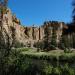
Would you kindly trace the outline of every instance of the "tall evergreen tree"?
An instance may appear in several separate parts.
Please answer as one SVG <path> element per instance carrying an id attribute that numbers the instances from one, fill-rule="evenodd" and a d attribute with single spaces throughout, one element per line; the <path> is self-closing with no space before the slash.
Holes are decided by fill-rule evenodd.
<path id="1" fill-rule="evenodd" d="M 67 46 L 66 47 L 67 43 L 66 39 L 67 35 L 66 37 L 65 35 L 61 37 L 60 43 L 59 47 L 62 49 L 65 49 Z"/>
<path id="2" fill-rule="evenodd" d="M 73 22 L 75 25 L 75 0 L 73 0 L 72 4 L 73 8 L 72 17 L 73 15 Z"/>
<path id="3" fill-rule="evenodd" d="M 51 41 L 50 46 L 51 49 L 56 49 L 57 45 L 57 39 L 56 30 L 55 32 L 56 28 L 54 26 L 52 33 Z"/>
<path id="4" fill-rule="evenodd" d="M 75 25 L 75 0 L 73 0 L 72 4 L 73 8 L 72 17 L 73 17 L 72 24 Z M 74 39 L 75 35 L 75 30 L 74 28 L 74 32 L 72 36 L 73 36 L 73 48 L 75 48 L 75 37 Z"/>
<path id="5" fill-rule="evenodd" d="M 51 32 L 52 28 L 50 27 L 48 22 L 46 22 L 44 23 L 45 27 L 44 34 L 45 32 L 44 43 L 44 50 L 45 48 L 48 52 L 50 49 L 51 37 Z"/>

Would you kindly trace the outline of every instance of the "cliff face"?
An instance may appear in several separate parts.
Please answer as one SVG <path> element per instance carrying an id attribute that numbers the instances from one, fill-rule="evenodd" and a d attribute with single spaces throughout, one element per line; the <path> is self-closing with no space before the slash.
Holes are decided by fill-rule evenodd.
<path id="1" fill-rule="evenodd" d="M 54 27 L 57 35 L 57 42 L 59 42 L 63 31 L 63 28 L 67 28 L 65 27 L 66 25 L 64 23 L 60 22 L 61 23 L 57 22 L 46 22 L 43 26 L 39 27 L 33 27 L 35 26 L 29 27 L 25 27 L 19 24 L 22 24 L 19 22 L 21 21 L 17 19 L 16 16 L 12 15 L 11 10 L 10 12 L 9 8 L 7 13 L 3 15 L 3 19 L 2 24 L 3 29 L 0 29 L 0 33 L 1 31 L 3 35 L 0 36 L 3 36 L 4 40 L 4 44 L 7 44 L 8 40 L 8 35 L 10 39 L 9 42 L 10 40 L 10 44 L 14 42 L 12 41 L 15 40 L 14 43 L 15 41 L 20 43 L 26 46 L 29 44 L 31 44 L 32 47 L 35 42 L 44 40 L 45 32 L 44 34 L 45 30 L 45 26 L 46 27 L 50 28 L 51 35 L 52 35 L 52 31 Z"/>

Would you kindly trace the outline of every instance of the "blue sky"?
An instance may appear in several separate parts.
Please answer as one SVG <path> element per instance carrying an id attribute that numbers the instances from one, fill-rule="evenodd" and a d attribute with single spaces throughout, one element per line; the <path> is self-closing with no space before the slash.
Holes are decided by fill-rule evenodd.
<path id="1" fill-rule="evenodd" d="M 48 20 L 53 21 L 51 20 L 56 21 L 62 21 L 66 22 L 66 23 L 71 21 L 72 17 L 72 8 L 71 3 L 72 5 L 72 0 L 9 0 L 8 7 L 9 5 L 9 7 L 12 11 L 12 12 L 16 14 L 16 15 L 21 21 L 23 25 L 30 26 L 34 24 L 38 25 L 42 25 L 44 21 L 50 21 Z"/>

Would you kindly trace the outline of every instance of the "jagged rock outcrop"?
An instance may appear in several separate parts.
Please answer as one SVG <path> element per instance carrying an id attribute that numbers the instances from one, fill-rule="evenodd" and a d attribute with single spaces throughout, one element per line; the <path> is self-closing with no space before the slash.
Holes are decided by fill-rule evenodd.
<path id="1" fill-rule="evenodd" d="M 55 22 L 51 21 L 53 22 L 45 22 L 42 26 L 38 27 L 33 27 L 35 26 L 29 27 L 25 27 L 21 25 L 19 24 L 21 24 L 20 20 L 15 17 L 17 16 L 12 15 L 11 11 L 9 10 L 11 9 L 6 9 L 8 10 L 6 14 L 3 15 L 3 19 L 2 24 L 3 30 L 0 30 L 2 32 L 5 44 L 8 44 L 6 42 L 8 41 L 7 36 L 8 34 L 10 38 L 10 43 L 12 44 L 14 40 L 14 43 L 18 42 L 19 43 L 24 44 L 22 45 L 27 46 L 29 43 L 31 47 L 32 46 L 33 46 L 34 43 L 40 41 L 44 40 L 44 35 L 45 37 L 44 31 L 45 33 L 45 27 L 51 28 L 50 29 L 51 34 L 49 35 L 52 35 L 52 30 L 54 27 L 57 35 L 57 42 L 59 42 L 62 35 L 63 31 L 64 28 L 68 28 L 67 27 L 63 22 L 59 22 L 53 21 Z"/>

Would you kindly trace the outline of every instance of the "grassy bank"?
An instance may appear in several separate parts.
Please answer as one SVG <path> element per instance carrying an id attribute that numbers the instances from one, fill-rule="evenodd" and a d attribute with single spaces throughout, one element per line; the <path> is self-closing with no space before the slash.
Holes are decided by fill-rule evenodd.
<path id="1" fill-rule="evenodd" d="M 27 48 L 23 48 L 21 49 L 16 49 L 22 52 L 20 53 L 22 54 L 26 57 L 31 58 L 45 60 L 50 60 L 63 61 L 74 62 L 75 60 L 75 51 L 73 51 L 70 53 L 64 53 L 64 51 L 62 50 L 53 50 L 48 52 L 44 52 L 40 51 L 38 53 L 36 49 Z"/>
<path id="2" fill-rule="evenodd" d="M 9 56 L 9 57 L 6 58 L 6 56 L 3 60 L 2 73 L 0 73 L 0 75 L 75 75 L 75 65 L 74 60 L 75 62 L 74 58 L 75 60 L 75 52 L 69 53 L 65 53 L 61 50 L 56 50 L 48 52 L 37 52 L 37 51 L 36 49 L 26 48 L 20 48 L 12 50 Z M 60 61 L 65 61 L 64 65 L 63 63 L 62 65 Z M 68 63 L 71 62 L 71 64 Z"/>
<path id="3" fill-rule="evenodd" d="M 18 54 L 17 54 L 15 58 L 17 59 L 14 60 L 14 64 L 11 65 L 14 65 L 15 63 L 16 68 L 12 69 L 16 71 L 14 72 L 17 73 L 19 75 L 75 75 L 75 63 L 73 66 L 73 61 L 75 61 L 74 58 L 75 60 L 75 52 L 69 53 L 64 53 L 64 52 L 60 50 L 56 50 L 48 52 L 40 52 L 42 51 L 38 52 L 37 51 L 36 49 L 34 50 L 35 49 L 23 48 L 22 49 L 18 49 L 16 50 L 20 53 Z M 58 61 L 62 61 L 62 60 L 66 62 L 64 64 L 60 64 L 62 63 Z M 71 62 L 71 64 L 68 63 Z M 13 55 L 12 57 L 14 57 Z"/>

